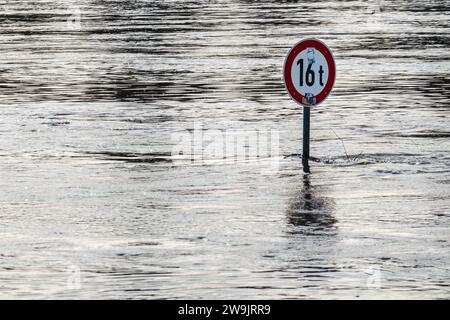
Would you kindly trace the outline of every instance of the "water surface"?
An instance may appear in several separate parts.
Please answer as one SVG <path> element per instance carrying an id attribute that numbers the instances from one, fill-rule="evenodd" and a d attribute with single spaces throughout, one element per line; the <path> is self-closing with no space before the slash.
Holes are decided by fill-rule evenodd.
<path id="1" fill-rule="evenodd" d="M 241 0 L 155 1 L 8 1 L 0 5 L 0 298 L 295 298 L 450 298 L 450 131 L 449 127 L 450 95 L 450 3 L 446 1 L 247 1 Z M 301 109 L 289 99 L 282 82 L 282 63 L 290 47 L 307 36 L 319 38 L 331 48 L 336 59 L 337 75 L 334 90 L 326 102 L 312 111 L 312 174 L 304 176 L 301 169 Z M 183 138 L 199 131 L 210 137 L 256 132 L 265 135 L 270 130 L 278 142 L 276 153 L 247 161 L 226 153 L 223 160 L 205 151 L 202 161 L 186 153 L 174 158 L 173 151 L 192 147 Z"/>

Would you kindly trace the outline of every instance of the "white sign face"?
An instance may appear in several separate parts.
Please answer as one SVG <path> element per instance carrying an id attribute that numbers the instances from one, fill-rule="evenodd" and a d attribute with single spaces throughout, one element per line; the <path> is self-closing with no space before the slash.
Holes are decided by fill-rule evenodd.
<path id="1" fill-rule="evenodd" d="M 310 95 L 315 96 L 319 94 L 327 83 L 329 74 L 328 68 L 328 64 L 323 54 L 319 51 L 313 48 L 306 48 L 297 55 L 291 68 L 291 78 L 296 90 L 304 96 L 308 96 Z"/>
<path id="2" fill-rule="evenodd" d="M 304 106 L 314 106 L 323 102 L 330 93 L 334 84 L 336 73 L 334 58 L 328 47 L 321 41 L 314 39 L 305 39 L 294 46 L 290 51 L 285 60 L 283 71 L 283 75 L 286 88 L 292 98 L 298 103 Z"/>

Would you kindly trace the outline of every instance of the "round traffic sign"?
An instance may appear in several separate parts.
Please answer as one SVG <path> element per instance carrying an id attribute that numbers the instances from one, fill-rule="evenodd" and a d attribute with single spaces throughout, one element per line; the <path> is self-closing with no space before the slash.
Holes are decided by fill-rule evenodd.
<path id="1" fill-rule="evenodd" d="M 286 88 L 290 95 L 295 101 L 304 106 L 312 106 L 317 105 L 324 101 L 331 91 L 334 84 L 336 71 L 334 58 L 329 48 L 321 41 L 314 39 L 306 39 L 296 44 L 290 51 L 285 60 L 283 74 Z"/>

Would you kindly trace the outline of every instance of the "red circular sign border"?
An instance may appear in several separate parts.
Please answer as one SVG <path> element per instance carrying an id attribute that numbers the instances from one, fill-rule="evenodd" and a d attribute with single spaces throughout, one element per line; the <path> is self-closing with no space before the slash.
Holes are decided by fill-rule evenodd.
<path id="1" fill-rule="evenodd" d="M 336 72 L 335 61 L 330 49 L 321 41 L 316 39 L 306 39 L 297 43 L 289 52 L 284 63 L 283 74 L 285 86 L 290 96 L 298 103 L 306 107 L 310 107 L 317 106 L 325 100 L 331 91 L 335 81 Z M 312 105 L 307 105 L 302 102 L 303 95 L 297 91 L 292 81 L 290 72 L 291 72 L 292 65 L 297 55 L 307 47 L 311 47 L 320 51 L 324 56 L 328 64 L 329 72 L 327 83 L 323 89 L 316 97 L 317 104 Z"/>

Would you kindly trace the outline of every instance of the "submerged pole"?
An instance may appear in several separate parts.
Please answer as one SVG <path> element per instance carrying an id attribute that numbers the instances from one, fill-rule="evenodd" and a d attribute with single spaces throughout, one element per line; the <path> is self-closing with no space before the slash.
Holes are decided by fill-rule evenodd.
<path id="1" fill-rule="evenodd" d="M 303 143 L 302 160 L 303 170 L 306 174 L 310 172 L 309 163 L 308 164 L 309 159 L 310 139 L 310 107 L 304 105 L 303 110 Z"/>

